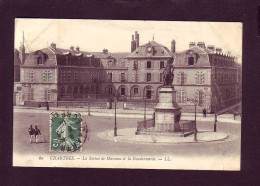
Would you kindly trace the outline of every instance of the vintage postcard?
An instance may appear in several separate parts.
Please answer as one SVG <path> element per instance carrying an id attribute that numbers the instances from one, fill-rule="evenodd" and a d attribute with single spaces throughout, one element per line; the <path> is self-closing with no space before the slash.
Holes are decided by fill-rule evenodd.
<path id="1" fill-rule="evenodd" d="M 242 84 L 242 22 L 197 22 L 109 20 L 59 19 L 40 19 L 18 18 L 15 21 L 14 81 L 13 104 L 14 117 L 13 124 L 13 166 L 32 167 L 55 167 L 157 169 L 208 170 L 240 170 L 241 148 Z"/>

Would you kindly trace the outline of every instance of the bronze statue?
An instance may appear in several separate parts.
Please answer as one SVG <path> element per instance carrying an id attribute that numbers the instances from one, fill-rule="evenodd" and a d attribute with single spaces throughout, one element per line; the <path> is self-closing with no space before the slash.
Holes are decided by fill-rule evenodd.
<path id="1" fill-rule="evenodd" d="M 174 77 L 174 69 L 172 64 L 171 63 L 167 63 L 167 67 L 166 65 L 164 72 L 163 70 L 163 74 L 164 86 L 172 86 L 173 81 Z"/>

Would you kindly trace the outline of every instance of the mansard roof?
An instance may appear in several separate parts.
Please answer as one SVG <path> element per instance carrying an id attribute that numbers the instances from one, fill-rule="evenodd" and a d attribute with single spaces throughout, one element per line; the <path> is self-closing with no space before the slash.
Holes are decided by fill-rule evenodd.
<path id="1" fill-rule="evenodd" d="M 184 53 L 188 53 L 187 52 L 192 50 L 193 51 L 196 53 L 201 54 L 207 54 L 205 55 L 209 54 L 213 54 L 215 52 L 206 48 L 202 48 L 198 46 L 194 46 L 181 52 L 180 53 L 180 54 Z"/>
<path id="2" fill-rule="evenodd" d="M 138 47 L 137 49 L 127 56 L 127 58 L 145 58 L 150 57 L 148 58 L 159 57 L 169 57 L 167 58 L 173 57 L 173 53 L 166 47 L 154 41 L 149 41 L 149 42 L 145 44 Z M 146 50 L 150 47 L 152 48 L 152 52 L 150 53 Z"/>

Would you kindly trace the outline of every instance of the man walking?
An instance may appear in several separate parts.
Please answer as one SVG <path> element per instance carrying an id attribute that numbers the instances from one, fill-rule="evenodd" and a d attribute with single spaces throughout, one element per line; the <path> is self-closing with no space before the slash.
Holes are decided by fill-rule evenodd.
<path id="1" fill-rule="evenodd" d="M 30 143 L 32 143 L 32 139 L 35 131 L 32 127 L 32 125 L 30 125 L 30 128 L 28 130 L 30 137 Z"/>
<path id="2" fill-rule="evenodd" d="M 206 114 L 207 112 L 205 108 L 203 110 L 203 117 L 207 118 L 206 117 Z"/>
<path id="3" fill-rule="evenodd" d="M 35 129 L 34 133 L 35 137 L 35 143 L 37 144 L 38 143 L 38 139 L 37 136 L 40 135 L 41 135 L 41 133 L 39 129 L 38 130 L 37 125 L 35 125 Z"/>

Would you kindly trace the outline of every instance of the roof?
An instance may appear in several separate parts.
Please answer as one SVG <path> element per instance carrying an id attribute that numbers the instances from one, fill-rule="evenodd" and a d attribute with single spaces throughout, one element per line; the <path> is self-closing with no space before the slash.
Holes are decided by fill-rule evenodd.
<path id="1" fill-rule="evenodd" d="M 124 58 L 130 54 L 129 52 L 124 52 L 112 53 L 108 53 L 106 54 L 102 52 L 91 52 L 99 58 L 107 58 L 111 56 L 111 57 L 116 59 L 123 58 Z"/>
<path id="2" fill-rule="evenodd" d="M 143 45 L 138 47 L 137 49 L 127 56 L 127 58 L 133 58 L 138 57 L 136 58 L 149 57 L 173 57 L 173 53 L 166 47 L 154 41 L 149 41 L 149 42 Z M 150 47 L 152 48 L 152 52 L 149 53 L 146 49 Z"/>
<path id="3" fill-rule="evenodd" d="M 188 51 L 192 50 L 197 53 L 200 54 L 204 54 L 215 53 L 213 51 L 206 48 L 205 49 L 198 46 L 194 46 L 192 47 L 181 52 L 180 51 L 180 55 L 182 53 L 186 53 Z"/>

